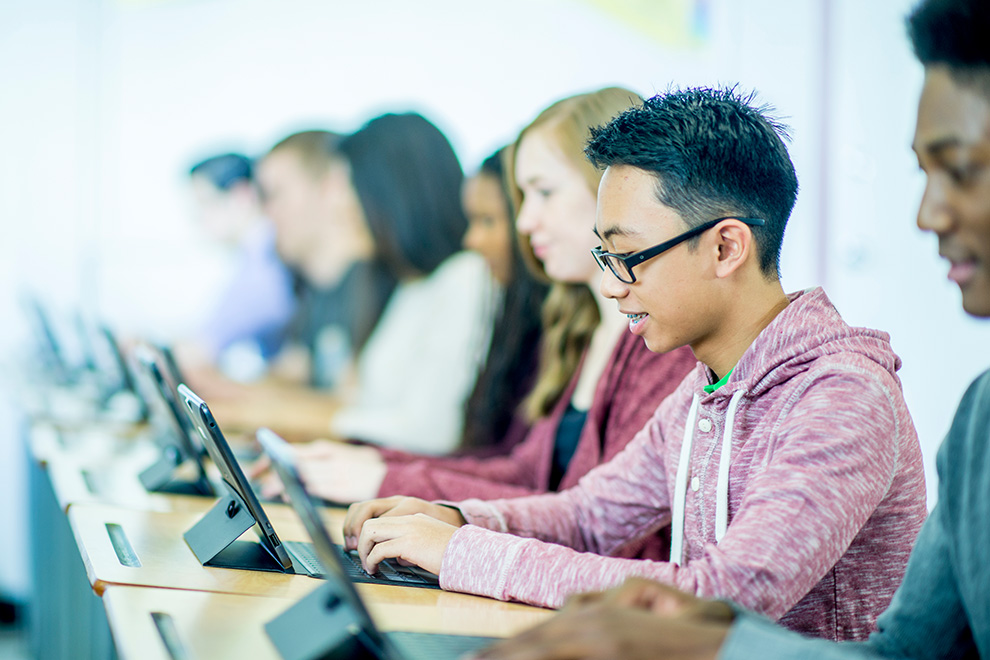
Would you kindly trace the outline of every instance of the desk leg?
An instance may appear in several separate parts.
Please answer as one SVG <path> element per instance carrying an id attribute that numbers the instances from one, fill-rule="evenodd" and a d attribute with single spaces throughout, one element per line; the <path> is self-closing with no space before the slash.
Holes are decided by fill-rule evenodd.
<path id="1" fill-rule="evenodd" d="M 48 475 L 32 457 L 28 456 L 30 516 L 30 551 L 32 566 L 33 592 L 29 615 L 29 640 L 32 657 L 38 660 L 116 660 L 116 654 L 102 601 L 92 590 L 65 513 L 59 507 Z"/>

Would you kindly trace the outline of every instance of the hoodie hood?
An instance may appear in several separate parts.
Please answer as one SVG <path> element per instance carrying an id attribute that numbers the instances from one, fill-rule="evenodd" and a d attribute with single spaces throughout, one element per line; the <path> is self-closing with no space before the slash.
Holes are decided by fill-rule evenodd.
<path id="1" fill-rule="evenodd" d="M 901 360 L 891 349 L 889 333 L 867 328 L 849 326 L 841 317 L 823 290 L 818 287 L 788 295 L 789 305 L 763 330 L 737 363 L 726 384 L 708 396 L 730 397 L 741 389 L 754 397 L 806 370 L 811 363 L 824 356 L 842 353 L 854 353 L 873 361 L 897 379 L 896 372 L 901 367 Z"/>

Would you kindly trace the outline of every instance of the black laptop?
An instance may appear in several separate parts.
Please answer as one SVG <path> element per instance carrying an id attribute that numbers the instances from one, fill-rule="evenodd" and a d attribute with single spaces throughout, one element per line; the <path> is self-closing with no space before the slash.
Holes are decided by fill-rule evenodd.
<path id="1" fill-rule="evenodd" d="M 311 537 L 317 558 L 328 582 L 264 626 L 267 633 L 285 660 L 298 660 L 316 658 L 373 658 L 395 660 L 435 660 L 454 659 L 494 642 L 495 638 L 408 632 L 382 632 L 378 630 L 354 586 L 349 555 L 333 542 L 321 519 L 314 498 L 308 494 L 299 476 L 292 453 L 285 441 L 267 429 L 259 429 L 257 437 L 283 483 L 292 505 Z"/>
<path id="2" fill-rule="evenodd" d="M 137 385 L 148 405 L 153 438 L 160 452 L 157 460 L 140 473 L 139 479 L 147 490 L 202 495 L 216 495 L 215 491 L 208 478 L 204 463 L 206 452 L 199 442 L 195 430 L 177 400 L 175 390 L 163 373 L 160 357 L 148 345 L 138 345 L 133 352 L 139 368 Z M 185 479 L 178 477 L 178 469 L 185 464 L 191 464 L 196 473 Z"/>
<path id="3" fill-rule="evenodd" d="M 184 384 L 179 386 L 178 393 L 192 422 L 220 473 L 224 490 L 218 503 L 183 536 L 201 564 L 220 567 L 285 572 L 323 577 L 324 572 L 311 543 L 280 540 L 275 530 L 206 403 Z M 433 574 L 413 566 L 402 566 L 395 562 L 384 562 L 376 575 L 370 575 L 363 570 L 356 553 L 344 554 L 350 566 L 349 574 L 353 580 L 360 582 L 431 588 L 439 589 L 439 579 Z M 255 529 L 259 542 L 236 540 L 251 527 Z"/>

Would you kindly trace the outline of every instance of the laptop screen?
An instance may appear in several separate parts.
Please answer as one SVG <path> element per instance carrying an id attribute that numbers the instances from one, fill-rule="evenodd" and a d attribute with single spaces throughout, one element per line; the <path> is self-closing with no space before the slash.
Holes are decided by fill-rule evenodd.
<path id="1" fill-rule="evenodd" d="M 370 616 L 344 567 L 346 559 L 342 557 L 340 548 L 333 542 L 318 512 L 316 503 L 306 490 L 295 464 L 295 458 L 287 443 L 280 437 L 269 429 L 263 428 L 257 431 L 256 437 L 271 460 L 273 466 L 282 481 L 293 508 L 299 516 L 312 540 L 318 559 L 323 567 L 326 578 L 334 580 L 339 588 L 337 592 L 345 597 L 362 620 L 366 633 L 376 639 L 379 645 L 384 643 L 376 629 Z"/>
<path id="2" fill-rule="evenodd" d="M 149 347 L 140 345 L 135 348 L 134 354 L 145 378 L 146 398 L 149 404 L 153 424 L 163 428 L 164 437 L 160 442 L 169 443 L 178 448 L 182 460 L 191 460 L 195 462 L 200 477 L 206 479 L 206 473 L 202 460 L 204 451 L 199 443 L 194 429 L 187 415 L 183 413 L 176 398 L 175 392 L 166 380 L 163 374 L 157 358 Z"/>
<path id="3" fill-rule="evenodd" d="M 240 497 L 255 521 L 254 528 L 262 546 L 286 571 L 292 567 L 292 562 L 281 544 L 272 525 L 235 457 L 206 403 L 183 383 L 177 390 L 188 411 L 189 417 L 200 436 L 212 460 L 220 472 L 224 485 Z"/>

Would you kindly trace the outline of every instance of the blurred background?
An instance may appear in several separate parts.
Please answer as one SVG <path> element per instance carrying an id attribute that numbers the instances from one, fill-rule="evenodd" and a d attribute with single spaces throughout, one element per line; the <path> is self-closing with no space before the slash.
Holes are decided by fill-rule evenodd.
<path id="1" fill-rule="evenodd" d="M 187 171 L 200 158 L 231 149 L 260 155 L 288 133 L 314 127 L 350 132 L 381 111 L 418 110 L 445 131 L 469 173 L 553 100 L 617 83 L 648 96 L 672 86 L 734 84 L 757 93 L 791 129 L 791 152 L 802 187 L 784 244 L 783 278 L 786 291 L 822 284 L 848 322 L 887 330 L 904 364 L 900 376 L 925 449 L 931 503 L 935 502 L 934 454 L 965 386 L 986 366 L 985 330 L 965 316 L 931 238 L 913 226 L 923 181 L 910 147 L 921 70 L 909 52 L 902 21 L 913 0 L 501 0 L 495 4 L 444 0 L 353 2 L 333 0 L 5 0 L 0 6 L 0 365 L 7 374 L 34 344 L 19 300 L 30 292 L 58 312 L 104 319 L 122 334 L 167 339 L 185 334 L 201 319 L 227 269 L 229 256 L 211 247 L 193 221 Z M 30 595 L 24 534 L 24 460 L 16 401 L 16 379 L 6 378 L 0 404 L 0 522 L 6 540 L 0 547 L 0 597 L 24 602 Z"/>

